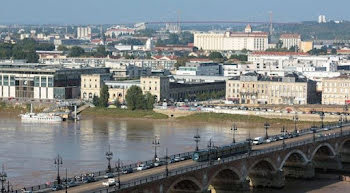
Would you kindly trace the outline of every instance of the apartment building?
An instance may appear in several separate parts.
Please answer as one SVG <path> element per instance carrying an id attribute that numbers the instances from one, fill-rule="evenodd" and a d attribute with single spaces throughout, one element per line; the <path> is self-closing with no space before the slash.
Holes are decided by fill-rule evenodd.
<path id="1" fill-rule="evenodd" d="M 236 32 L 214 33 L 198 33 L 194 34 L 194 46 L 200 49 L 207 51 L 218 51 L 237 50 L 241 50 L 245 49 L 255 51 L 262 51 L 268 49 L 268 40 L 269 36 L 267 32 L 256 32 L 252 31 L 250 26 L 247 26 L 244 32 Z"/>
<path id="2" fill-rule="evenodd" d="M 202 76 L 219 76 L 220 74 L 220 65 L 217 63 L 210 62 L 204 63 L 197 63 L 193 62 L 195 63 L 186 63 L 186 66 L 178 67 L 180 68 L 176 71 L 176 75 L 183 75 Z"/>
<path id="3" fill-rule="evenodd" d="M 301 35 L 297 34 L 281 34 L 280 38 L 280 42 L 281 40 L 283 44 L 282 47 L 285 48 L 289 49 L 293 47 L 297 49 L 300 49 L 301 45 Z"/>
<path id="4" fill-rule="evenodd" d="M 111 78 L 110 74 L 84 74 L 86 75 L 81 75 L 81 99 L 86 100 L 92 100 L 94 96 L 100 97 L 100 90 L 103 86 L 105 81 L 110 80 Z"/>
<path id="5" fill-rule="evenodd" d="M 345 75 L 333 78 L 326 78 L 322 80 L 322 104 L 329 105 L 342 105 L 349 104 L 350 102 L 350 77 Z"/>
<path id="6" fill-rule="evenodd" d="M 167 100 L 169 97 L 169 77 L 161 76 L 147 76 L 145 77 L 141 77 L 140 79 L 140 83 L 141 89 L 142 89 L 144 94 L 148 92 L 155 96 L 156 96 L 156 101 L 160 101 Z"/>
<path id="7" fill-rule="evenodd" d="M 232 101 L 236 103 L 243 104 L 289 104 L 287 105 L 296 104 L 312 104 L 317 103 L 316 90 L 316 83 L 312 81 L 306 79 L 302 77 L 299 77 L 295 74 L 290 74 L 283 77 L 273 77 L 263 76 L 256 73 L 250 73 L 231 79 L 226 82 L 226 100 Z"/>

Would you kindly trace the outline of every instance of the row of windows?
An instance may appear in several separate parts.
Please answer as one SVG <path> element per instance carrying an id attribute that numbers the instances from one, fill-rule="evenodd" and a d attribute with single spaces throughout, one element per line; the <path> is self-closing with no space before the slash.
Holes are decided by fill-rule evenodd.
<path id="1" fill-rule="evenodd" d="M 329 86 L 330 87 L 338 87 L 336 86 L 341 87 L 349 87 L 350 85 L 350 83 L 340 83 L 332 82 L 334 83 L 330 82 L 330 83 L 325 82 L 324 85 L 325 87 Z"/>

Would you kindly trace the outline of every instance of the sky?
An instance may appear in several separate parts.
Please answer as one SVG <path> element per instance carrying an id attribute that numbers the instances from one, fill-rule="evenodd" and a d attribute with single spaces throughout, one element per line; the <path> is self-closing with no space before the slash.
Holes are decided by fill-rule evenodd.
<path id="1" fill-rule="evenodd" d="M 199 20 L 204 21 L 208 20 L 253 21 L 268 21 L 268 15 L 269 11 L 273 11 L 273 20 L 277 22 L 295 22 L 317 20 L 319 14 L 324 14 L 328 19 L 339 20 L 350 20 L 350 12 L 347 10 L 350 5 L 350 0 L 137 0 L 136 0 L 0 0 L 0 24 L 111 24 L 156 21 L 176 21 L 179 12 L 180 20 Z"/>

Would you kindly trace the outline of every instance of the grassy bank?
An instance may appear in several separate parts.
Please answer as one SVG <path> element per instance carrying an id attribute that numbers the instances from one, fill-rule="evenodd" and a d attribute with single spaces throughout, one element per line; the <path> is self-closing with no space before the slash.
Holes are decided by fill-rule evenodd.
<path id="1" fill-rule="evenodd" d="M 293 121 L 288 119 L 270 118 L 266 118 L 258 116 L 250 115 L 227 114 L 218 113 L 198 113 L 182 117 L 178 117 L 177 120 L 193 122 L 213 122 L 217 123 L 219 122 L 223 123 L 228 122 L 246 122 L 261 123 L 268 122 L 271 124 L 275 123 L 286 124 L 290 124 L 294 123 Z M 310 123 L 312 122 L 309 122 L 300 121 L 297 123 Z M 318 123 L 317 121 L 314 123 Z"/>
<path id="2" fill-rule="evenodd" d="M 19 114 L 27 111 L 27 109 L 26 105 L 17 105 L 7 104 L 3 102 L 0 102 L 0 112 L 3 113 L 10 113 Z"/>
<path id="3" fill-rule="evenodd" d="M 115 109 L 99 108 L 95 107 L 97 108 L 90 108 L 86 110 L 82 113 L 82 115 L 103 117 L 122 118 L 132 118 L 151 119 L 166 119 L 169 117 L 168 116 L 163 114 L 152 111 L 137 110 L 133 111 L 124 109 Z"/>

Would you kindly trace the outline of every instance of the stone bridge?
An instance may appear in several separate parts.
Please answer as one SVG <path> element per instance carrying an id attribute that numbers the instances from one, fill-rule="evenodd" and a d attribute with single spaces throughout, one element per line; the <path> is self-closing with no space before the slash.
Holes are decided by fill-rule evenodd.
<path id="1" fill-rule="evenodd" d="M 319 138 L 310 138 L 306 140 L 277 146 L 247 153 L 233 157 L 217 160 L 211 163 L 200 163 L 190 168 L 182 168 L 181 170 L 173 171 L 167 176 L 164 174 L 150 177 L 139 182 L 134 181 L 130 183 L 117 192 L 128 193 L 191 193 L 214 192 L 218 193 L 233 192 L 241 192 L 252 187 L 261 187 L 282 188 L 285 183 L 285 177 L 302 178 L 313 178 L 315 174 L 315 170 L 342 170 L 345 165 L 350 163 L 350 132 L 339 133 Z"/>

